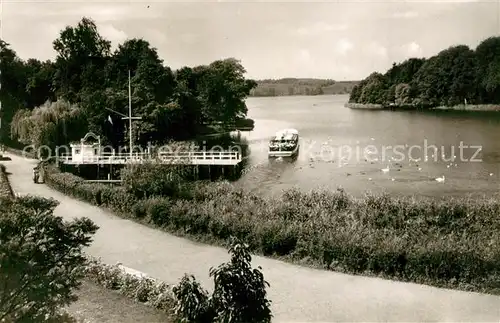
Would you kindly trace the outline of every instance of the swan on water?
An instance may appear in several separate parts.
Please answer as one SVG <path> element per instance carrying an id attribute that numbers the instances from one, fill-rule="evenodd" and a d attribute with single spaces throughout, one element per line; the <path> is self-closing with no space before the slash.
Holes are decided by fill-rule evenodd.
<path id="1" fill-rule="evenodd" d="M 437 182 L 444 182 L 445 180 L 445 176 L 444 175 L 441 177 L 439 177 L 435 179 Z"/>
<path id="2" fill-rule="evenodd" d="M 389 166 L 388 164 L 387 168 L 381 169 L 381 171 L 385 173 L 389 172 Z"/>

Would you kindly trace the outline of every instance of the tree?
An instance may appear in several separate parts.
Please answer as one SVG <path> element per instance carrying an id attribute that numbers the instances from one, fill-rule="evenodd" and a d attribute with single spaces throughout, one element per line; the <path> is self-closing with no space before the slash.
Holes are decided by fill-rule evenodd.
<path id="1" fill-rule="evenodd" d="M 80 281 L 83 276 L 83 266 L 86 262 L 81 248 L 89 246 L 98 227 L 88 219 L 82 218 L 69 222 L 64 222 L 61 217 L 54 216 L 53 212 L 58 203 L 53 200 L 29 196 L 13 200 L 0 200 L 0 207 L 2 211 L 0 218 L 0 321 L 15 322 L 45 322 L 56 314 L 59 308 L 66 305 L 75 300 L 74 290 L 80 285 Z"/>
<path id="2" fill-rule="evenodd" d="M 399 83 L 395 88 L 395 104 L 399 106 L 403 106 L 408 105 L 412 103 L 411 98 L 411 88 L 409 84 L 405 83 Z"/>
<path id="3" fill-rule="evenodd" d="M 27 105 L 29 109 L 39 106 L 48 101 L 56 101 L 55 94 L 52 82 L 55 75 L 56 70 L 53 62 L 49 61 L 44 62 L 34 59 L 29 59 L 25 64 L 27 79 L 26 91 L 28 100 Z"/>
<path id="4" fill-rule="evenodd" d="M 230 123 L 234 123 L 236 119 L 244 118 L 248 110 L 246 106 L 245 99 L 253 88 L 257 85 L 255 81 L 245 79 L 244 75 L 246 71 L 239 61 L 233 58 L 223 60 L 219 60 L 212 63 L 207 67 L 200 68 L 201 84 L 200 92 L 204 108 L 203 114 L 205 120 L 209 122 L 216 121 L 220 121 Z"/>
<path id="5" fill-rule="evenodd" d="M 119 115 L 109 111 L 111 109 L 123 115 L 128 115 L 129 96 L 128 91 L 128 71 L 131 71 L 131 98 L 134 116 L 140 116 L 141 120 L 133 123 L 132 132 L 137 144 L 144 146 L 149 143 L 162 144 L 170 139 L 183 140 L 192 138 L 208 124 L 215 122 L 233 126 L 236 121 L 244 119 L 247 112 L 245 100 L 251 90 L 256 86 L 255 82 L 244 78 L 245 70 L 238 60 L 232 59 L 220 60 L 207 65 L 173 71 L 165 65 L 155 49 L 145 39 L 130 39 L 119 45 L 117 50 L 111 54 L 110 42 L 100 35 L 95 23 L 90 18 L 84 18 L 75 26 L 67 26 L 53 43 L 57 56 L 55 62 L 30 59 L 23 63 L 5 42 L 0 43 L 2 76 L 3 81 L 0 96 L 2 103 L 2 126 L 0 130 L 0 140 L 6 143 L 27 142 L 41 144 L 57 142 L 69 136 L 61 136 L 58 124 L 59 116 L 50 113 L 51 119 L 46 119 L 47 113 L 39 114 L 54 102 L 78 106 L 78 113 L 86 120 L 73 129 L 79 134 L 88 130 L 100 135 L 103 143 L 116 147 L 125 145 L 128 123 L 123 121 Z M 19 112 L 12 126 L 12 119 L 20 109 L 39 111 L 30 115 L 25 111 Z M 35 130 L 27 127 L 36 125 L 42 125 Z M 11 134 L 10 129 L 16 129 L 16 133 Z M 42 105 L 45 109 L 34 109 Z M 108 122 L 110 114 L 113 122 Z"/>
<path id="6" fill-rule="evenodd" d="M 382 104 L 386 103 L 386 85 L 385 80 L 383 75 L 375 72 L 370 75 L 367 79 L 365 84 L 362 89 L 361 94 L 359 99 L 361 103 L 365 103 Z"/>
<path id="7" fill-rule="evenodd" d="M 107 60 L 110 54 L 111 42 L 103 38 L 98 32 L 95 22 L 89 18 L 84 17 L 75 27 L 67 26 L 60 34 L 59 38 L 53 42 L 54 50 L 57 52 L 56 65 L 57 70 L 55 74 L 54 82 L 57 89 L 57 96 L 62 98 L 74 104 L 79 101 L 79 92 L 85 88 L 90 88 L 94 89 L 97 85 L 101 86 L 104 81 L 104 71 Z"/>
<path id="8" fill-rule="evenodd" d="M 477 63 L 477 83 L 480 85 L 479 94 L 480 99 L 486 103 L 498 103 L 500 100 L 500 37 L 490 37 L 481 42 L 477 47 L 475 51 L 475 55 Z"/>
<path id="9" fill-rule="evenodd" d="M 1 106 L 0 113 L 0 117 L 2 121 L 2 125 L 0 128 L 0 141 L 6 143 L 11 143 L 10 136 L 10 129 L 9 125 L 13 117 L 18 110 L 26 107 L 26 103 L 27 99 L 26 94 L 26 84 L 27 82 L 25 72 L 26 72 L 22 60 L 17 56 L 16 52 L 11 49 L 9 44 L 2 40 L 0 40 L 0 79 L 1 83 L 0 94 Z"/>
<path id="10" fill-rule="evenodd" d="M 474 53 L 466 46 L 461 45 L 448 48 L 437 55 L 427 60 L 415 75 L 414 82 L 420 95 L 419 97 L 423 103 L 433 106 L 441 105 L 446 106 L 460 104 L 466 99 L 474 98 L 476 94 L 474 81 L 476 80 L 476 67 L 474 57 Z"/>
<path id="11" fill-rule="evenodd" d="M 26 145 L 33 145 L 37 148 L 44 145 L 54 149 L 58 146 L 66 145 L 69 142 L 78 140 L 83 137 L 87 129 L 87 121 L 81 108 L 64 101 L 58 101 L 51 103 L 47 103 L 30 111 L 26 109 L 18 111 L 14 117 L 11 124 L 11 131 L 13 138 Z"/>

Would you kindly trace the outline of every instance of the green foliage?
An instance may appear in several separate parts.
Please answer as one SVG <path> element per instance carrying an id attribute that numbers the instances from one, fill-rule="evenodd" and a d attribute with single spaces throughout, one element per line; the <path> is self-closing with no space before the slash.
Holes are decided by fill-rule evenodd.
<path id="1" fill-rule="evenodd" d="M 405 107 L 409 106 L 423 108 L 431 108 L 439 106 L 456 106 L 464 103 L 476 105 L 500 104 L 500 37 L 490 37 L 479 44 L 474 51 L 464 45 L 453 46 L 428 59 L 415 58 L 409 59 L 399 64 L 394 63 L 392 67 L 383 75 L 376 73 L 372 74 L 353 88 L 350 97 L 349 103 L 394 105 Z"/>
<path id="2" fill-rule="evenodd" d="M 256 81 L 257 86 L 250 92 L 251 96 L 261 97 L 270 96 L 309 95 L 336 94 L 346 94 L 351 92 L 353 88 L 359 81 L 339 81 L 315 79 L 306 79 L 284 78 L 286 79 L 270 80 L 262 80 Z"/>
<path id="3" fill-rule="evenodd" d="M 18 111 L 13 118 L 11 125 L 11 133 L 13 138 L 24 144 L 33 145 L 37 148 L 44 145 L 54 149 L 59 145 L 63 145 L 81 138 L 85 135 L 87 128 L 87 122 L 82 110 L 76 106 L 64 101 L 50 103 L 48 102 L 43 105 L 32 110 L 23 109 Z"/>
<path id="4" fill-rule="evenodd" d="M 234 242 L 230 249 L 231 259 L 229 263 L 223 264 L 216 268 L 210 269 L 210 276 L 214 278 L 215 287 L 211 298 L 213 308 L 216 313 L 216 321 L 221 322 L 243 323 L 246 322 L 261 322 L 259 323 L 271 322 L 271 317 L 270 302 L 267 298 L 266 286 L 270 286 L 264 279 L 263 275 L 260 270 L 263 268 L 252 269 L 251 264 L 251 256 L 247 245 L 240 242 Z"/>
<path id="5" fill-rule="evenodd" d="M 5 199 L 14 197 L 11 187 L 6 174 L 6 167 L 2 164 L 0 164 L 0 198 L 5 198 Z"/>
<path id="6" fill-rule="evenodd" d="M 94 183 L 87 183 L 81 178 L 69 173 L 61 173 L 55 166 L 47 166 L 45 174 L 45 182 L 51 187 L 75 198 L 89 202 L 97 206 L 102 206 L 110 209 L 116 212 L 126 214 L 133 210 L 137 200 L 135 196 L 127 192 L 125 188 L 121 187 L 111 187 L 104 184 Z"/>
<path id="7" fill-rule="evenodd" d="M 186 168 L 181 165 L 160 164 L 151 162 L 148 162 L 143 164 L 135 164 L 129 165 L 121 171 L 122 185 L 127 191 L 129 193 L 139 198 L 146 198 L 154 196 L 170 196 L 177 197 L 182 190 L 182 184 L 184 183 Z"/>
<path id="8" fill-rule="evenodd" d="M 89 246 L 93 235 L 98 228 L 89 219 L 83 218 L 69 222 L 65 222 L 59 217 L 53 215 L 54 208 L 58 205 L 56 201 L 37 197 L 28 196 L 12 200 L 0 200 L 0 207 L 2 211 L 0 218 L 0 320 L 19 322 L 44 322 L 58 314 L 59 307 L 67 305 L 76 298 L 72 292 L 80 285 L 80 280 L 83 276 L 83 266 L 86 261 L 81 248 Z"/>
<path id="9" fill-rule="evenodd" d="M 201 286 L 196 280 L 194 276 L 186 274 L 177 285 L 173 287 L 173 292 L 177 301 L 174 309 L 176 316 L 180 317 L 180 322 L 185 323 L 194 323 L 213 322 L 216 315 L 215 314 L 211 306 L 211 301 L 209 293 L 201 287 Z"/>
<path id="10" fill-rule="evenodd" d="M 0 141 L 12 145 L 16 143 L 55 146 L 67 143 L 83 133 L 91 131 L 102 137 L 104 143 L 118 147 L 127 142 L 128 123 L 110 109 L 122 114 L 128 114 L 128 70 L 131 75 L 131 98 L 134 116 L 142 117 L 141 121 L 133 122 L 132 131 L 136 143 L 145 146 L 149 143 L 161 144 L 171 139 L 186 139 L 196 137 L 206 124 L 216 123 L 231 124 L 246 117 L 245 98 L 256 85 L 254 81 L 244 79 L 245 69 L 238 60 L 231 58 L 216 61 L 210 64 L 192 68 L 184 67 L 175 72 L 165 65 L 155 49 L 145 39 L 130 39 L 119 45 L 115 51 L 111 53 L 111 43 L 100 35 L 95 22 L 88 18 L 84 18 L 75 26 L 66 26 L 52 44 L 57 54 L 55 61 L 42 62 L 35 59 L 21 60 L 6 42 L 0 41 L 0 54 L 3 86 L 0 91 L 2 127 L 0 131 Z M 114 120 L 112 124 L 107 121 L 109 116 Z"/>
<path id="11" fill-rule="evenodd" d="M 335 270 L 353 273 L 374 274 L 410 281 L 457 288 L 500 292 L 498 281 L 500 274 L 500 239 L 497 233 L 500 228 L 500 203 L 494 200 L 472 199 L 435 199 L 392 198 L 386 195 L 376 196 L 368 195 L 358 200 L 341 191 L 315 191 L 304 193 L 297 190 L 287 190 L 280 198 L 271 197 L 265 198 L 235 187 L 228 182 L 196 184 L 188 195 L 181 198 L 155 197 L 139 202 L 122 188 L 101 186 L 103 205 L 124 215 L 133 216 L 137 214 L 140 219 L 175 233 L 185 234 L 226 244 L 233 236 L 247 241 L 251 249 L 266 255 L 275 255 L 298 261 L 311 261 Z M 81 190 L 86 190 L 87 186 L 81 183 L 74 185 L 75 181 L 57 180 L 63 187 L 54 185 L 54 178 L 63 176 L 51 174 L 49 185 L 82 197 Z M 113 199 L 105 198 L 104 190 L 117 196 Z"/>
<path id="12" fill-rule="evenodd" d="M 172 312 L 175 302 L 171 287 L 165 283 L 157 281 L 149 277 L 140 277 L 127 273 L 116 265 L 109 265 L 101 263 L 98 259 L 90 258 L 84 270 L 85 278 L 90 280 L 103 287 L 118 291 L 123 295 L 157 309 L 173 314 Z"/>
<path id="13" fill-rule="evenodd" d="M 229 252 L 231 256 L 230 262 L 221 265 L 217 268 L 211 268 L 210 276 L 214 278 L 214 290 L 210 297 L 193 276 L 185 275 L 177 286 L 172 289 L 177 300 L 177 305 L 175 309 L 176 314 L 181 318 L 181 322 L 222 322 L 233 323 L 270 322 L 272 317 L 270 307 L 270 302 L 266 297 L 266 286 L 270 285 L 265 281 L 260 268 L 252 269 L 251 264 L 251 257 L 248 246 L 235 239 L 232 243 Z"/>

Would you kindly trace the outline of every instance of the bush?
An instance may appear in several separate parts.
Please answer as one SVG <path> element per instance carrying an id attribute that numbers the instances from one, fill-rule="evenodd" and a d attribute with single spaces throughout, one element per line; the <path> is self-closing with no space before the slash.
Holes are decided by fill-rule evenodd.
<path id="1" fill-rule="evenodd" d="M 133 164 L 128 166 L 122 170 L 122 185 L 126 190 L 129 193 L 140 199 L 157 196 L 169 196 L 176 197 L 181 193 L 186 174 L 183 166 L 152 163 L 145 163 L 143 164 Z"/>
<path id="2" fill-rule="evenodd" d="M 54 216 L 53 212 L 58 203 L 53 200 L 28 196 L 15 199 L 0 199 L 0 229 L 0 321 L 15 322 L 45 322 L 56 315 L 60 307 L 67 305 L 75 299 L 73 292 L 80 284 L 80 280 L 83 276 L 83 266 L 86 261 L 81 249 L 90 245 L 91 237 L 98 228 L 89 219 L 83 218 L 69 222 L 63 222 L 62 218 Z"/>
<path id="3" fill-rule="evenodd" d="M 14 195 L 7 177 L 6 171 L 6 167 L 2 164 L 0 164 L 0 198 L 10 198 L 14 197 Z"/>
<path id="4" fill-rule="evenodd" d="M 174 297 L 171 288 L 168 284 L 161 282 L 149 277 L 138 277 L 128 273 L 116 265 L 109 265 L 101 263 L 98 259 L 90 258 L 85 269 L 85 278 L 90 280 L 97 284 L 106 288 L 119 291 L 123 295 L 152 307 L 166 312 L 171 314 L 174 304 Z"/>
<path id="5" fill-rule="evenodd" d="M 301 262 L 307 260 L 338 271 L 394 277 L 403 280 L 457 288 L 465 288 L 480 291 L 500 292 L 500 235 L 500 201 L 484 199 L 438 199 L 396 198 L 385 195 L 370 195 L 357 199 L 350 196 L 342 190 L 301 192 L 295 189 L 285 191 L 282 196 L 265 198 L 245 191 L 226 182 L 191 184 L 191 192 L 187 198 L 159 196 L 139 201 L 122 187 L 100 186 L 102 205 L 126 215 L 131 215 L 176 233 L 182 233 L 211 240 L 226 245 L 232 235 L 246 241 L 252 250 L 267 255 L 276 255 Z M 82 194 L 80 190 L 92 190 L 80 181 L 70 178 L 59 181 L 70 183 L 65 189 L 71 189 L 93 204 L 94 193 Z"/>
<path id="6" fill-rule="evenodd" d="M 185 275 L 179 284 L 173 288 L 177 303 L 175 310 L 182 322 L 220 322 L 235 323 L 270 322 L 272 317 L 270 307 L 270 302 L 267 298 L 266 286 L 270 285 L 265 281 L 260 269 L 251 269 L 251 256 L 247 245 L 235 240 L 230 249 L 231 258 L 230 262 L 210 270 L 210 276 L 214 278 L 215 289 L 211 297 L 198 283 L 193 276 Z"/>

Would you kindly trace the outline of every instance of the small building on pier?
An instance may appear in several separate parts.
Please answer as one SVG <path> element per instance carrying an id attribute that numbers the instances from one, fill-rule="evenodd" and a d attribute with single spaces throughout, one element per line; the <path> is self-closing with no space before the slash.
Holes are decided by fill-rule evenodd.
<path id="1" fill-rule="evenodd" d="M 104 175 L 110 180 L 115 177 L 114 173 L 128 164 L 141 164 L 149 161 L 164 164 L 169 164 L 184 165 L 192 169 L 196 177 L 205 169 L 208 174 L 216 174 L 221 173 L 221 175 L 234 173 L 241 168 L 241 164 L 243 157 L 241 151 L 201 151 L 197 150 L 189 151 L 181 151 L 161 150 L 154 154 L 149 151 L 144 153 L 116 153 L 113 151 L 103 151 L 99 137 L 89 132 L 79 143 L 70 144 L 71 153 L 59 154 L 57 158 L 59 165 L 64 169 L 71 169 L 75 168 L 80 172 L 86 171 L 97 174 L 98 179 Z M 95 138 L 94 142 L 88 141 L 91 137 Z"/>

